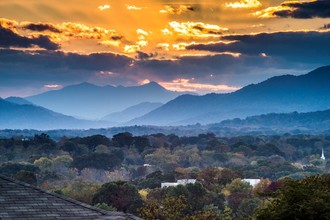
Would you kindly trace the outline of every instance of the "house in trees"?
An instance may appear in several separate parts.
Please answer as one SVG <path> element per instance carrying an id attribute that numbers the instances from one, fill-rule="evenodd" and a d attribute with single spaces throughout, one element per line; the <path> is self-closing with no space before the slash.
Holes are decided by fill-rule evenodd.
<path id="1" fill-rule="evenodd" d="M 77 220 L 138 220 L 141 219 L 132 215 L 119 212 L 110 212 L 99 209 L 77 201 L 75 200 L 64 197 L 57 194 L 48 192 L 28 184 L 23 183 L 4 177 L 0 176 L 0 219 L 5 220 L 9 219 L 22 220 L 43 220 L 45 219 L 50 220 L 54 219 Z"/>
<path id="2" fill-rule="evenodd" d="M 260 179 L 242 179 L 243 181 L 248 183 L 253 187 L 255 187 L 260 181 Z"/>
<path id="3" fill-rule="evenodd" d="M 182 180 L 177 180 L 177 182 L 167 182 L 161 183 L 161 188 L 173 186 L 183 185 L 190 184 L 188 183 L 194 184 L 196 183 L 196 179 L 180 179 Z"/>

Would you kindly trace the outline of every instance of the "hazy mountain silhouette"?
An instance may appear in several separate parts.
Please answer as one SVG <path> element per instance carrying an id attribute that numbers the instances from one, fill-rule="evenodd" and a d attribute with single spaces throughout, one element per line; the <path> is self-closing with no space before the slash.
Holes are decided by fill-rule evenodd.
<path id="1" fill-rule="evenodd" d="M 109 114 L 102 118 L 102 120 L 119 123 L 122 123 L 127 122 L 135 118 L 142 116 L 163 105 L 162 103 L 154 103 L 148 102 L 144 102 L 137 105 L 132 106 L 122 111 Z"/>
<path id="2" fill-rule="evenodd" d="M 217 127 L 222 127 L 245 128 L 260 128 L 283 129 L 299 129 L 322 130 L 326 130 L 330 129 L 330 110 L 324 110 L 326 111 L 321 111 L 302 113 L 295 112 L 289 113 L 274 113 L 266 114 L 255 116 L 250 116 L 244 119 L 237 118 L 232 120 L 225 120 L 219 123 L 208 125 L 214 128 Z"/>
<path id="3" fill-rule="evenodd" d="M 9 102 L 21 105 L 33 105 L 33 103 L 28 101 L 25 99 L 18 97 L 10 96 L 12 97 L 10 97 L 3 99 Z"/>
<path id="4" fill-rule="evenodd" d="M 244 118 L 248 116 L 270 113 L 286 113 L 295 111 L 304 112 L 316 111 L 330 109 L 330 66 L 326 66 L 317 69 L 305 75 L 296 76 L 290 75 L 285 75 L 271 78 L 258 84 L 253 84 L 245 87 L 235 92 L 227 94 L 208 94 L 203 96 L 187 95 L 183 95 L 169 102 L 157 109 L 139 118 L 132 120 L 130 124 L 168 125 L 201 123 L 205 124 L 219 122 L 223 120 L 235 118 Z"/>
<path id="5" fill-rule="evenodd" d="M 34 96 L 26 97 L 27 100 L 44 107 L 63 114 L 85 118 L 92 118 L 90 119 L 100 118 L 108 114 L 121 111 L 131 106 L 144 102 L 160 102 L 165 103 L 184 93 L 169 91 L 153 81 L 149 83 L 141 86 L 126 87 L 120 86 L 116 87 L 112 86 L 106 86 L 102 87 L 87 83 L 69 86 L 59 90 L 50 91 Z"/>
<path id="6" fill-rule="evenodd" d="M 51 111 L 42 107 L 26 104 L 21 105 L 10 102 L 0 98 L 0 129 L 34 129 L 43 130 L 52 129 L 75 128 L 85 128 L 106 126 L 106 124 L 102 122 L 96 122 L 84 120 L 81 120 L 68 116 Z"/>

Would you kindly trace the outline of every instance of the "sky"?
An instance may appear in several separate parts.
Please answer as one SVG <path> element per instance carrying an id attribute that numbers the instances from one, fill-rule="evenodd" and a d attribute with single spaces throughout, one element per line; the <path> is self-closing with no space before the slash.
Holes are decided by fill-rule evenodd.
<path id="1" fill-rule="evenodd" d="M 188 91 L 204 94 L 212 92 L 220 93 L 233 92 L 248 84 L 260 82 L 274 76 L 286 74 L 303 74 L 318 67 L 330 64 L 330 0 L 296 1 L 270 0 L 190 0 L 173 1 L 167 0 L 46 0 L 0 0 L 0 97 L 17 96 L 23 97 L 83 82 L 89 82 L 98 85 L 112 85 L 135 86 L 154 81 L 168 89 L 178 91 Z"/>

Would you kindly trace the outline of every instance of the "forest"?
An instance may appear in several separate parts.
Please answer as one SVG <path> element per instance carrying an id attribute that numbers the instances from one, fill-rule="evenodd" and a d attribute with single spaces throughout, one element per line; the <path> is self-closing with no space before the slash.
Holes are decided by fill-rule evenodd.
<path id="1" fill-rule="evenodd" d="M 101 135 L 95 135 L 84 137 L 62 137 L 55 140 L 45 133 L 37 134 L 33 136 L 16 136 L 0 139 L 0 175 L 7 176 L 106 210 L 129 212 L 145 219 L 184 219 L 189 220 L 202 219 L 303 219 L 326 219 L 330 212 L 330 175 L 329 177 L 330 163 L 326 161 L 330 151 L 330 136 L 326 135 L 250 135 L 231 137 L 222 137 L 210 132 L 193 136 L 181 136 L 160 133 L 140 136 L 135 136 L 128 132 L 114 134 L 111 138 Z M 172 182 L 191 178 L 197 182 L 161 188 L 161 183 Z M 258 185 L 252 186 L 243 179 L 259 179 Z M 326 159 L 321 158 L 322 148 Z"/>

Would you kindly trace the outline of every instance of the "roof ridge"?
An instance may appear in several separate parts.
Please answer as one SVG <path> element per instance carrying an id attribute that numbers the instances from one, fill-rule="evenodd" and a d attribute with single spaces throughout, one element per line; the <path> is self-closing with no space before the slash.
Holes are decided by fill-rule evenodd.
<path id="1" fill-rule="evenodd" d="M 90 205 L 62 195 L 52 192 L 42 189 L 36 186 L 13 179 L 12 178 L 0 175 L 0 179 L 1 179 L 26 187 L 30 188 L 49 195 L 71 203 L 93 211 L 95 211 L 101 214 L 101 215 L 98 219 L 108 219 L 107 217 L 115 216 L 119 216 L 123 217 L 128 220 L 131 219 L 131 220 L 142 219 L 129 213 L 111 211 L 107 211 Z"/>
<path id="2" fill-rule="evenodd" d="M 102 214 L 103 215 L 107 215 L 111 216 L 112 213 L 87 204 L 61 195 L 56 193 L 41 189 L 41 188 L 16 180 L 15 180 L 11 178 L 0 175 L 0 178 L 13 183 L 27 187 L 37 190 L 41 192 L 58 198 L 72 203 L 94 211 L 96 211 Z"/>

